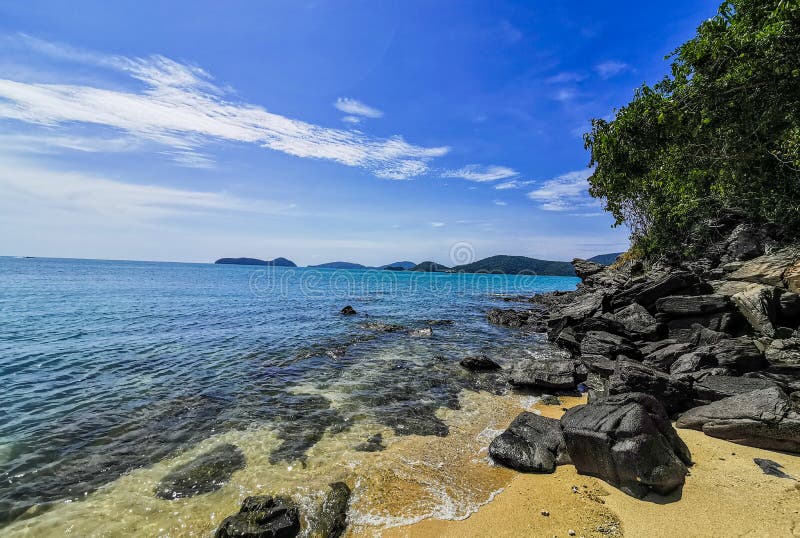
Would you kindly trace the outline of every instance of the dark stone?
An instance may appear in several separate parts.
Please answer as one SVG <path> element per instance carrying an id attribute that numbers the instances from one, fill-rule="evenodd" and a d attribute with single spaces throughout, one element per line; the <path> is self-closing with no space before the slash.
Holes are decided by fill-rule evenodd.
<path id="1" fill-rule="evenodd" d="M 693 332 L 690 341 L 693 346 L 702 346 L 714 344 L 732 336 L 727 333 L 712 330 L 701 325 L 697 324 L 693 326 Z"/>
<path id="2" fill-rule="evenodd" d="M 586 380 L 586 372 L 571 359 L 552 359 L 536 360 L 532 359 L 517 362 L 512 369 L 509 381 L 512 385 L 520 387 L 535 387 L 555 389 L 574 389 L 577 384 Z"/>
<path id="3" fill-rule="evenodd" d="M 731 307 L 728 297 L 721 295 L 700 295 L 692 296 L 674 295 L 658 299 L 655 304 L 658 312 L 674 317 L 699 316 L 721 312 L 728 311 Z"/>
<path id="4" fill-rule="evenodd" d="M 764 253 L 764 241 L 766 238 L 763 230 L 751 224 L 744 223 L 739 225 L 733 230 L 728 238 L 725 253 L 722 257 L 722 261 L 726 262 L 737 261 L 745 261 L 759 256 Z"/>
<path id="5" fill-rule="evenodd" d="M 692 397 L 691 385 L 680 379 L 672 377 L 660 371 L 637 362 L 628 360 L 618 360 L 614 371 L 608 381 L 608 394 L 615 395 L 629 393 L 644 393 L 657 398 L 670 414 L 686 409 Z"/>
<path id="6" fill-rule="evenodd" d="M 626 338 L 605 332 L 595 331 L 589 331 L 581 341 L 580 348 L 581 355 L 600 355 L 611 359 L 615 359 L 620 355 L 639 357 L 639 353 L 638 348 Z"/>
<path id="7" fill-rule="evenodd" d="M 790 399 L 780 388 L 773 387 L 733 396 L 702 406 L 691 409 L 679 417 L 677 423 L 678 427 L 699 430 L 710 436 L 727 440 L 735 443 L 767 449 L 800 453 L 800 413 L 794 408 Z"/>
<path id="8" fill-rule="evenodd" d="M 598 263 L 578 258 L 574 258 L 572 262 L 573 267 L 577 276 L 583 281 L 585 281 L 587 277 L 591 276 L 603 270 L 606 266 Z"/>
<path id="9" fill-rule="evenodd" d="M 693 347 L 688 343 L 671 343 L 659 348 L 655 348 L 652 352 L 644 356 L 642 363 L 647 366 L 653 367 L 665 372 L 668 372 L 675 361 L 682 355 L 686 354 Z"/>
<path id="10" fill-rule="evenodd" d="M 471 371 L 487 371 L 500 369 L 500 365 L 498 363 L 484 355 L 468 357 L 461 360 L 459 364 L 464 368 Z"/>
<path id="11" fill-rule="evenodd" d="M 440 319 L 436 320 L 425 320 L 425 323 L 432 326 L 446 326 L 453 325 L 455 321 L 448 319 Z"/>
<path id="12" fill-rule="evenodd" d="M 662 405 L 654 398 L 645 394 L 631 393 L 597 399 L 590 403 L 569 409 L 561 419 L 567 451 L 578 473 L 597 477 L 619 488 L 627 494 L 641 498 L 651 491 L 661 494 L 667 494 L 683 485 L 691 457 L 688 449 L 675 432 Z"/>
<path id="13" fill-rule="evenodd" d="M 653 316 L 642 306 L 636 303 L 632 304 L 619 310 L 612 315 L 614 320 L 618 321 L 623 325 L 624 333 L 617 332 L 617 334 L 622 334 L 630 339 L 643 340 L 656 340 L 660 337 L 662 332 L 661 327 Z"/>
<path id="14" fill-rule="evenodd" d="M 507 327 L 516 328 L 524 328 L 532 330 L 536 332 L 542 332 L 546 331 L 546 322 L 547 316 L 544 311 L 539 310 L 492 309 L 487 314 L 487 318 L 490 323 Z"/>
<path id="15" fill-rule="evenodd" d="M 357 313 L 355 309 L 351 306 L 347 305 L 339 312 L 343 315 L 356 315 Z"/>
<path id="16" fill-rule="evenodd" d="M 695 335 L 698 326 L 710 329 L 716 332 L 722 332 L 730 334 L 734 334 L 741 333 L 739 329 L 742 323 L 741 316 L 734 312 L 720 312 L 704 316 L 695 316 L 674 318 L 665 320 L 669 337 L 684 342 L 691 342 Z M 656 316 L 657 320 L 661 314 Z"/>
<path id="17" fill-rule="evenodd" d="M 774 286 L 755 284 L 733 295 L 731 299 L 741 313 L 755 331 L 769 337 L 773 336 L 779 321 L 781 289 Z"/>
<path id="18" fill-rule="evenodd" d="M 234 472 L 245 467 L 245 457 L 237 447 L 231 444 L 222 444 L 199 456 L 190 462 L 179 466 L 172 470 L 160 481 L 155 490 L 156 497 L 168 500 L 198 495 L 218 490 L 228 481 Z"/>
<path id="19" fill-rule="evenodd" d="M 489 448 L 489 453 L 492 458 L 503 465 L 522 472 L 552 473 L 559 464 L 568 463 L 568 458 L 565 451 L 565 445 L 560 422 L 555 419 L 543 417 L 529 412 L 523 412 L 515 418 L 506 431 L 501 434 L 492 441 Z"/>
<path id="20" fill-rule="evenodd" d="M 686 272 L 671 272 L 662 277 L 637 284 L 617 295 L 612 300 L 610 305 L 614 308 L 622 308 L 633 302 L 640 304 L 649 310 L 654 307 L 657 300 L 668 295 L 673 295 L 688 288 L 701 284 L 701 280 L 697 275 Z"/>
<path id="21" fill-rule="evenodd" d="M 785 339 L 775 339 L 765 348 L 765 357 L 769 364 L 774 366 L 783 365 L 800 365 L 800 338 L 793 337 Z"/>
<path id="22" fill-rule="evenodd" d="M 330 483 L 330 489 L 326 494 L 316 521 L 314 531 L 312 535 L 317 536 L 317 535 L 328 538 L 337 538 L 343 534 L 347 526 L 346 520 L 351 494 L 350 488 L 343 482 Z"/>
<path id="23" fill-rule="evenodd" d="M 693 388 L 697 399 L 702 401 L 709 402 L 715 401 L 739 394 L 776 386 L 774 382 L 765 379 L 712 375 L 708 375 L 699 380 L 694 383 Z"/>
<path id="24" fill-rule="evenodd" d="M 610 376 L 613 372 L 616 366 L 616 361 L 601 355 L 581 355 L 580 360 L 590 372 L 606 377 Z"/>
<path id="25" fill-rule="evenodd" d="M 383 438 L 381 433 L 378 433 L 368 438 L 366 442 L 358 444 L 353 448 L 357 451 L 362 452 L 375 452 L 384 450 L 385 446 L 383 444 Z"/>
<path id="26" fill-rule="evenodd" d="M 366 329 L 378 332 L 397 332 L 405 330 L 405 326 L 394 324 L 390 324 L 378 321 L 365 322 L 362 326 Z"/>
<path id="27" fill-rule="evenodd" d="M 572 300 L 565 305 L 558 309 L 553 311 L 549 323 L 557 323 L 558 319 L 565 318 L 574 321 L 578 321 L 592 316 L 596 314 L 601 314 L 606 308 L 608 297 L 605 293 L 597 292 L 585 293 L 573 296 Z"/>
<path id="28" fill-rule="evenodd" d="M 279 497 L 264 496 L 246 497 L 238 514 L 227 517 L 216 531 L 215 538 L 291 538 L 299 535 L 300 531 L 299 509 L 291 500 Z"/>
<path id="29" fill-rule="evenodd" d="M 768 459 L 754 458 L 754 463 L 761 469 L 764 474 L 781 478 L 791 479 L 794 480 L 794 478 L 781 470 L 783 466 L 776 462 Z"/>
<path id="30" fill-rule="evenodd" d="M 744 375 L 744 377 L 766 379 L 774 382 L 786 392 L 791 393 L 796 391 L 800 391 L 800 364 L 795 365 L 787 365 L 771 366 L 767 369 L 755 372 L 751 372 Z"/>
<path id="31" fill-rule="evenodd" d="M 790 292 L 785 291 L 780 295 L 778 309 L 779 309 L 778 316 L 781 325 L 792 328 L 797 328 L 800 323 L 800 295 Z"/>

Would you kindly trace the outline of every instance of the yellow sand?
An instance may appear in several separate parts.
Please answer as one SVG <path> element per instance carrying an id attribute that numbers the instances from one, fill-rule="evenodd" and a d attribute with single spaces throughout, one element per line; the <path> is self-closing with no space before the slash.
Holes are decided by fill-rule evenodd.
<path id="1" fill-rule="evenodd" d="M 690 430 L 677 430 L 690 449 L 695 463 L 681 493 L 670 498 L 651 496 L 644 500 L 634 499 L 597 479 L 578 475 L 573 466 L 562 466 L 552 475 L 518 474 L 507 488 L 465 521 L 426 520 L 413 525 L 388 530 L 382 534 L 387 537 L 465 537 L 568 536 L 573 529 L 576 536 L 598 536 L 623 535 L 629 537 L 781 537 L 800 536 L 800 482 L 766 475 L 754 464 L 753 458 L 767 458 L 782 464 L 786 473 L 800 479 L 800 457 L 737 445 Z M 537 406 L 544 415 L 557 417 L 562 414 L 561 407 Z M 549 511 L 549 516 L 543 516 L 541 510 Z M 578 403 L 570 400 L 567 406 Z"/>

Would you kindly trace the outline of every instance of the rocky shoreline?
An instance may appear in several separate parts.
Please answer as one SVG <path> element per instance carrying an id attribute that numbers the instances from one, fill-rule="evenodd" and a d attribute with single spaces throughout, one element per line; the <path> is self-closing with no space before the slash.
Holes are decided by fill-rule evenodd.
<path id="1" fill-rule="evenodd" d="M 711 224 L 722 239 L 707 249 L 702 259 L 684 260 L 677 256 L 646 266 L 642 261 L 627 259 L 609 267 L 577 258 L 572 262 L 582 282 L 574 292 L 556 292 L 527 298 L 529 309 L 496 309 L 488 313 L 489 322 L 545 333 L 550 341 L 567 352 L 564 357 L 521 361 L 514 365 L 510 380 L 513 385 L 527 388 L 589 391 L 588 404 L 569 410 L 560 421 L 522 414 L 492 444 L 489 451 L 496 461 L 523 472 L 553 472 L 557 464 L 570 461 L 579 473 L 597 477 L 639 499 L 652 492 L 665 495 L 683 486 L 692 457 L 673 427 L 695 429 L 713 437 L 758 448 L 800 453 L 800 246 L 787 241 L 774 226 L 753 226 L 728 215 Z"/>

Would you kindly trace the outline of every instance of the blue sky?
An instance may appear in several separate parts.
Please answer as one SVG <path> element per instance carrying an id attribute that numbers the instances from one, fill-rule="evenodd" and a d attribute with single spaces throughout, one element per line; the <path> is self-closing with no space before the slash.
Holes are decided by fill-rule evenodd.
<path id="1" fill-rule="evenodd" d="M 220 256 L 288 257 L 303 265 L 342 259 L 376 265 L 401 259 L 432 260 L 449 265 L 452 245 L 467 242 L 478 258 L 505 253 L 560 260 L 626 249 L 627 229 L 611 227 L 612 221 L 586 193 L 587 157 L 581 138 L 592 117 L 606 117 L 629 100 L 636 85 L 658 81 L 669 69 L 664 56 L 692 35 L 699 22 L 715 13 L 717 2 L 681 0 L 670 2 L 517 2 L 487 1 L 327 2 L 41 2 L 0 2 L 0 247 L 0 255 L 20 255 L 208 262 Z"/>

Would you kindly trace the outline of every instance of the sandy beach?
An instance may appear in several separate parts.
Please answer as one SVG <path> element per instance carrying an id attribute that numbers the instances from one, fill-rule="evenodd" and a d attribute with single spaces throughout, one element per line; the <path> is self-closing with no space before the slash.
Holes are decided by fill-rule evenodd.
<path id="1" fill-rule="evenodd" d="M 752 448 L 709 437 L 698 431 L 678 429 L 678 433 L 690 448 L 694 464 L 681 492 L 669 497 L 650 495 L 643 500 L 637 500 L 598 479 L 578 475 L 572 466 L 560 466 L 553 475 L 516 474 L 509 485 L 490 502 L 463 521 L 425 520 L 415 524 L 386 531 L 382 536 L 407 538 L 482 536 L 507 537 L 525 536 L 568 537 L 571 529 L 578 536 L 672 537 L 676 536 L 713 537 L 743 536 L 756 537 L 800 536 L 800 481 L 766 475 L 753 461 L 754 457 L 769 459 L 783 465 L 785 473 L 800 478 L 800 456 Z M 564 413 L 561 406 L 536 405 L 543 415 L 558 418 Z M 567 407 L 581 403 L 580 399 L 567 399 L 563 404 Z"/>

